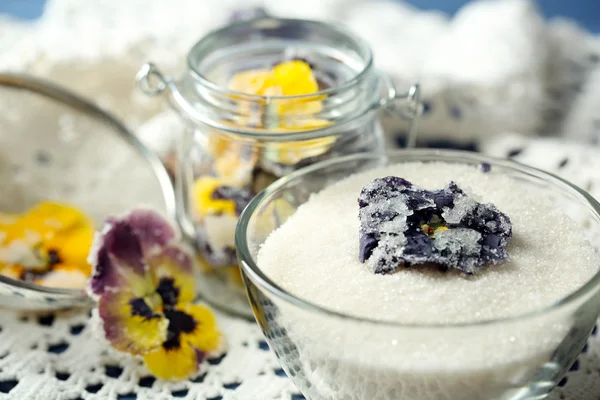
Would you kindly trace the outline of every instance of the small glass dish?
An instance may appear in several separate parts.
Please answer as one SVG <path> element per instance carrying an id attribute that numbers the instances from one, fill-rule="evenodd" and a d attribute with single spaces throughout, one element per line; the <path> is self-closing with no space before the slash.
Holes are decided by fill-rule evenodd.
<path id="1" fill-rule="evenodd" d="M 513 316 L 469 323 L 431 324 L 405 324 L 357 317 L 328 309 L 291 293 L 269 278 L 257 262 L 258 251 L 267 238 L 312 195 L 352 174 L 383 166 L 409 162 L 443 162 L 477 166 L 489 164 L 495 173 L 506 175 L 544 193 L 586 232 L 597 232 L 600 225 L 600 204 L 584 191 L 553 175 L 509 161 L 458 151 L 407 150 L 380 154 L 358 154 L 328 160 L 300 170 L 277 181 L 252 200 L 241 216 L 236 232 L 236 246 L 243 279 L 256 319 L 285 372 L 309 400 L 335 399 L 391 399 L 424 400 L 446 398 L 457 400 L 509 400 L 542 399 L 558 384 L 586 343 L 600 312 L 600 272 L 596 272 L 585 284 L 572 293 L 550 305 Z"/>
<path id="2" fill-rule="evenodd" d="M 0 74 L 0 185 L 4 194 L 0 198 L 0 213 L 20 213 L 45 200 L 71 204 L 79 208 L 94 220 L 95 230 L 100 229 L 106 216 L 121 213 L 135 206 L 144 205 L 159 210 L 170 218 L 175 219 L 174 189 L 166 170 L 160 160 L 117 120 L 87 100 L 45 81 L 19 74 Z M 0 275 L 0 306 L 28 310 L 56 309 L 90 305 L 91 301 L 83 289 L 50 288 Z"/>

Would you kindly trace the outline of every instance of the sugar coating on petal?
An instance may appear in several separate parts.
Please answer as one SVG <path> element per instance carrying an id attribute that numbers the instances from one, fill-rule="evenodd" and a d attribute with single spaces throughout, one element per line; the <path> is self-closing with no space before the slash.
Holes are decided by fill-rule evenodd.
<path id="1" fill-rule="evenodd" d="M 426 264 L 436 264 L 444 267 L 457 269 L 468 274 L 473 274 L 488 265 L 499 263 L 509 258 L 505 248 L 512 235 L 512 228 L 510 219 L 492 204 L 481 204 L 451 181 L 444 189 L 430 191 L 423 189 L 400 177 L 391 176 L 376 179 L 364 186 L 359 197 L 359 260 L 367 265 L 373 273 L 381 274 L 390 273 L 403 266 L 412 266 Z"/>

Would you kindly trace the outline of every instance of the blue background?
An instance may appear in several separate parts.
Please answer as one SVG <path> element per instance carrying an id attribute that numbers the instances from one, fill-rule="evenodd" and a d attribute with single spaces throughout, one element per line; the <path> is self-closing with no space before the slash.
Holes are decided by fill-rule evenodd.
<path id="1" fill-rule="evenodd" d="M 576 20 L 587 29 L 596 33 L 600 33 L 600 0 L 538 0 L 538 5 L 544 15 L 548 17 L 562 16 L 569 17 Z M 31 19 L 39 17 L 42 13 L 43 9 L 44 0 L 0 0 L 0 13 L 6 13 L 27 19 Z M 454 14 L 462 5 L 468 2 L 464 0 L 414 0 L 409 2 L 420 8 L 427 9 L 438 9 L 450 14 Z"/>

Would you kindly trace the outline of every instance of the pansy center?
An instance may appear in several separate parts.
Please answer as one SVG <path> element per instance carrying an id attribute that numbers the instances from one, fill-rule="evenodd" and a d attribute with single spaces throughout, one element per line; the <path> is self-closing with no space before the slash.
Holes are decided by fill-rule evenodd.
<path id="1" fill-rule="evenodd" d="M 173 278 L 161 278 L 157 287 L 156 292 L 161 297 L 164 307 L 172 307 L 176 305 L 179 297 L 180 291 L 175 285 L 175 282 Z"/>
<path id="2" fill-rule="evenodd" d="M 166 350 L 172 350 L 179 349 L 181 345 L 181 334 L 185 333 L 189 334 L 194 332 L 198 323 L 193 317 L 184 312 L 173 309 L 164 309 L 164 316 L 168 319 L 169 323 L 167 335 L 167 339 L 163 344 L 163 348 Z"/>
<path id="3" fill-rule="evenodd" d="M 431 238 L 434 238 L 436 232 L 443 230 L 448 230 L 448 227 L 444 224 L 444 220 L 438 215 L 434 215 L 426 222 L 422 221 L 419 225 L 422 230 L 426 234 Z"/>
<path id="4" fill-rule="evenodd" d="M 138 316 L 149 319 L 161 317 L 160 310 L 167 309 L 174 307 L 177 303 L 179 296 L 179 289 L 175 286 L 173 278 L 161 278 L 155 292 L 149 295 L 132 299 L 129 303 L 131 307 L 131 316 Z"/>
<path id="5" fill-rule="evenodd" d="M 160 318 L 160 314 L 156 313 L 153 308 L 148 305 L 147 301 L 143 298 L 134 298 L 129 303 L 131 307 L 131 316 L 138 316 L 142 317 L 146 319 Z"/>

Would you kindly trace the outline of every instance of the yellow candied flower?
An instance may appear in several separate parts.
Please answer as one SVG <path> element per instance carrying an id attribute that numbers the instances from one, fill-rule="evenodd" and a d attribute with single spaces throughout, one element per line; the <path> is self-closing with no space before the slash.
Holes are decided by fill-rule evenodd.
<path id="1" fill-rule="evenodd" d="M 264 96 L 305 96 L 319 91 L 318 83 L 308 63 L 300 60 L 290 60 L 278 64 L 271 70 L 254 70 L 239 72 L 232 77 L 229 83 L 229 88 L 235 91 L 248 94 Z M 295 115 L 309 115 L 321 112 L 323 96 L 315 96 L 310 98 L 294 99 L 279 99 L 271 105 L 283 116 L 287 114 L 291 119 Z M 315 129 L 315 126 L 308 125 L 304 126 L 301 123 L 297 126 L 288 126 L 286 128 Z M 247 103 L 240 106 L 248 108 Z M 247 117 L 243 120 L 251 120 L 251 117 Z"/>
<path id="2" fill-rule="evenodd" d="M 242 186 L 246 185 L 251 181 L 254 168 L 258 160 L 258 150 L 251 145 L 235 141 L 218 134 L 210 134 L 206 142 L 207 151 L 211 154 L 214 160 L 213 165 L 216 175 L 223 179 L 227 183 L 236 186 Z"/>
<path id="3" fill-rule="evenodd" d="M 285 96 L 293 96 L 311 94 L 319 91 L 318 84 L 308 63 L 298 60 L 291 60 L 279 64 L 274 67 L 272 72 L 276 83 L 282 90 L 282 94 Z"/>
<path id="4" fill-rule="evenodd" d="M 193 186 L 194 210 L 199 217 L 217 214 L 224 214 L 232 216 L 236 216 L 235 203 L 233 200 L 225 199 L 214 199 L 213 194 L 218 187 L 223 184 L 216 178 L 207 176 L 203 176 L 196 180 Z"/>
<path id="5" fill-rule="evenodd" d="M 20 278 L 24 277 L 23 273 L 27 270 L 43 273 L 61 269 L 62 273 L 53 277 L 52 282 L 46 282 L 53 286 L 60 285 L 60 278 L 72 275 L 72 280 L 65 280 L 65 285 L 72 285 L 77 282 L 82 283 L 91 271 L 91 267 L 87 261 L 87 257 L 92 243 L 94 232 L 93 221 L 85 214 L 73 206 L 49 201 L 43 201 L 21 215 L 13 215 L 1 214 L 0 219 L 0 243 L 5 255 L 10 255 L 11 261 L 0 260 L 0 265 L 7 265 L 13 269 L 3 268 L 0 272 L 13 277 L 17 270 L 12 266 L 21 266 Z M 45 286 L 47 276 L 42 276 L 34 282 Z M 12 251 L 18 248 L 20 255 Z"/>
<path id="6" fill-rule="evenodd" d="M 229 89 L 242 93 L 260 95 L 274 95 L 273 92 L 278 85 L 278 84 L 274 75 L 271 70 L 250 70 L 237 73 L 233 76 L 229 83 Z"/>
<path id="7" fill-rule="evenodd" d="M 305 96 L 299 99 L 291 99 L 282 98 L 274 100 L 269 104 L 279 116 L 279 121 L 275 121 L 274 126 L 262 127 L 264 130 L 275 134 L 296 131 L 320 129 L 331 125 L 330 121 L 313 117 L 322 111 L 324 96 L 306 96 L 315 93 L 319 91 L 318 83 L 309 64 L 300 60 L 289 60 L 274 66 L 271 71 L 266 69 L 245 71 L 235 74 L 229 83 L 229 88 L 236 91 L 250 94 L 266 96 Z M 328 137 L 311 141 L 270 145 L 266 151 L 266 156 L 274 162 L 292 165 L 305 158 L 317 156 L 326 152 L 335 141 L 335 137 Z M 243 111 L 235 123 L 244 126 L 250 126 L 256 129 L 261 129 L 260 111 L 252 111 L 246 103 L 240 105 Z M 221 176 L 229 178 L 232 171 L 239 171 L 241 167 L 234 162 L 239 158 L 228 157 L 224 152 L 214 153 L 218 161 L 220 153 L 222 161 L 216 164 L 216 172 Z"/>
<path id="8" fill-rule="evenodd" d="M 195 297 L 192 255 L 178 244 L 180 238 L 174 227 L 153 211 L 137 210 L 119 219 L 110 219 L 102 234 L 92 255 L 94 271 L 89 288 L 90 292 L 98 298 L 98 314 L 103 324 L 104 336 L 115 350 L 143 357 L 146 366 L 151 373 L 162 379 L 182 379 L 192 376 L 208 353 L 217 351 L 221 345 L 222 337 L 217 327 L 214 315 L 208 307 L 191 303 Z"/>
<path id="9" fill-rule="evenodd" d="M 231 79 L 228 86 L 231 90 L 247 94 L 267 96 L 291 96 L 304 95 L 318 92 L 319 87 L 310 67 L 306 62 L 298 60 L 292 60 L 283 62 L 275 66 L 272 70 L 262 69 L 244 71 L 236 73 Z"/>

